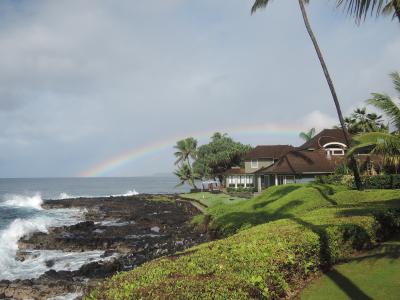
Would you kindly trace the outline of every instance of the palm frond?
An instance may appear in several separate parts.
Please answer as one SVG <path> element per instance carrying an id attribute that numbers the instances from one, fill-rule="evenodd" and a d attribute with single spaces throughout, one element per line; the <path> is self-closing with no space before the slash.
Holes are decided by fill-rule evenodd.
<path id="1" fill-rule="evenodd" d="M 398 72 L 394 72 L 390 74 L 390 76 L 392 79 L 394 86 L 394 87 L 399 94 L 400 97 L 400 73 Z M 400 2 L 399 0 L 399 4 L 400 6 Z"/>
<path id="2" fill-rule="evenodd" d="M 387 4 L 388 0 L 337 0 L 337 6 L 343 6 L 345 11 L 350 15 L 355 17 L 358 22 L 366 18 L 369 12 L 372 16 L 374 13 L 378 16 L 381 12 L 383 7 Z"/>
<path id="3" fill-rule="evenodd" d="M 251 14 L 254 14 L 257 10 L 261 8 L 265 8 L 271 0 L 255 0 L 255 1 L 251 9 Z"/>
<path id="4" fill-rule="evenodd" d="M 395 126 L 396 126 L 397 130 L 400 130 L 400 109 L 398 105 L 387 95 L 385 94 L 373 93 L 372 96 L 374 97 L 366 101 L 368 103 L 383 111 L 390 119 L 391 123 Z"/>

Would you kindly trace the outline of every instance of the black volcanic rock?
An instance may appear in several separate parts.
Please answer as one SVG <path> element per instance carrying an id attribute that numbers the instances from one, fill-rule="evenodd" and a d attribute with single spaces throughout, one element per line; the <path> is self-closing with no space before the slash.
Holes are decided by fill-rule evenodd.
<path id="1" fill-rule="evenodd" d="M 83 291 L 89 286 L 93 286 L 101 279 L 111 276 L 117 272 L 131 269 L 145 262 L 164 255 L 169 255 L 205 241 L 209 238 L 203 231 L 199 231 L 190 224 L 190 220 L 196 215 L 200 213 L 191 203 L 177 199 L 175 195 L 136 195 L 138 196 L 119 197 L 83 198 L 46 201 L 43 206 L 45 209 L 66 208 L 76 208 L 85 209 L 85 220 L 75 225 L 51 228 L 47 234 L 38 232 L 20 240 L 18 257 L 22 260 L 29 256 L 29 250 L 35 249 L 46 250 L 61 250 L 69 252 L 96 250 L 101 250 L 105 251 L 102 257 L 104 261 L 89 262 L 76 271 L 60 271 L 50 270 L 38 278 L 30 280 L 0 281 L 0 298 L 29 299 L 42 299 L 79 291 Z M 49 260 L 44 263 L 51 269 L 55 265 L 55 260 Z"/>

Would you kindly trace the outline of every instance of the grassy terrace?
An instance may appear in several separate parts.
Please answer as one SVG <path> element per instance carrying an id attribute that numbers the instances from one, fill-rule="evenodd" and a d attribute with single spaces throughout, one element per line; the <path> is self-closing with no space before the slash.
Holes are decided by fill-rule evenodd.
<path id="1" fill-rule="evenodd" d="M 222 193 L 217 194 L 213 194 L 208 192 L 203 192 L 199 193 L 187 194 L 182 195 L 184 198 L 196 200 L 196 201 L 209 208 L 220 205 L 230 205 L 238 203 L 245 201 L 249 201 L 246 199 L 232 196 Z"/>
<path id="2" fill-rule="evenodd" d="M 352 258 L 349 262 L 338 265 L 311 284 L 301 293 L 301 299 L 308 300 L 329 300 L 352 299 L 398 299 L 400 292 L 400 235 L 384 243 L 379 247 Z"/>
<path id="3" fill-rule="evenodd" d="M 391 231 L 398 230 L 398 213 L 393 213 L 393 209 L 400 209 L 400 191 L 388 190 L 375 190 L 359 192 L 331 186 L 311 184 L 313 185 L 289 185 L 272 188 L 256 198 L 249 200 L 237 200 L 224 199 L 218 194 L 217 204 L 212 205 L 211 195 L 197 195 L 209 204 L 208 212 L 212 217 L 212 228 L 226 238 L 196 246 L 182 253 L 149 262 L 134 270 L 116 275 L 90 294 L 90 298 L 97 299 L 259 299 L 294 297 L 308 280 L 320 271 L 343 259 L 351 256 L 355 250 L 370 248 Z"/>

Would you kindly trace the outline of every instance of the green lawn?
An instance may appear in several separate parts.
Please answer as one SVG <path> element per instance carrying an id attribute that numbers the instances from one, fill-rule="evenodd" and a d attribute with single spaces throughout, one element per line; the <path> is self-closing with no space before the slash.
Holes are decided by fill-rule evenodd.
<path id="1" fill-rule="evenodd" d="M 216 205 L 209 208 L 208 213 L 212 215 L 213 219 L 212 227 L 219 229 L 220 232 L 229 235 L 250 227 L 271 221 L 294 216 L 301 216 L 312 215 L 320 208 L 326 208 L 326 212 L 329 217 L 333 214 L 329 209 L 337 210 L 335 209 L 345 210 L 349 215 L 354 208 L 356 214 L 359 214 L 361 209 L 368 211 L 370 210 L 369 206 L 374 209 L 380 206 L 385 207 L 390 206 L 392 201 L 396 205 L 400 196 L 400 190 L 370 190 L 359 192 L 360 191 L 349 190 L 344 187 L 316 184 L 291 184 L 271 188 L 255 198 L 249 201 L 241 201 L 229 206 L 223 205 Z"/>
<path id="2" fill-rule="evenodd" d="M 244 201 L 248 201 L 248 199 L 247 199 L 236 197 L 231 196 L 224 193 L 213 194 L 213 193 L 206 192 L 202 192 L 200 193 L 194 193 L 182 194 L 181 196 L 187 199 L 191 199 L 196 200 L 207 207 L 210 208 L 214 206 L 222 204 L 225 205 L 229 205 Z"/>
<path id="3" fill-rule="evenodd" d="M 213 219 L 212 227 L 229 237 L 197 246 L 172 256 L 151 261 L 131 271 L 118 274 L 105 282 L 90 294 L 90 299 L 265 299 L 281 299 L 295 294 L 311 276 L 320 270 L 351 256 L 355 249 L 360 250 L 370 247 L 383 237 L 384 232 L 398 230 L 400 226 L 398 212 L 394 213 L 387 209 L 400 208 L 400 191 L 378 190 L 358 192 L 332 186 L 311 184 L 305 185 L 295 184 L 290 185 L 274 187 L 253 199 L 224 204 L 228 199 L 220 199 L 220 203 L 210 206 L 207 211 Z M 379 211 L 383 212 L 378 216 L 374 215 Z"/>
<path id="4" fill-rule="evenodd" d="M 385 243 L 381 246 L 360 256 L 353 258 L 348 263 L 340 264 L 334 267 L 333 270 L 327 273 L 307 287 L 301 294 L 301 299 L 306 300 L 324 300 L 361 299 L 400 299 L 400 236 L 397 237 Z"/>

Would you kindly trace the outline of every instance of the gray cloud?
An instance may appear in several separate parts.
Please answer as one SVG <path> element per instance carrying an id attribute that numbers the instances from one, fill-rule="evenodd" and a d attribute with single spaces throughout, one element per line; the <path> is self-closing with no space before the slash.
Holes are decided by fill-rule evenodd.
<path id="1" fill-rule="evenodd" d="M 309 114 L 318 110 L 317 127 L 335 117 L 335 111 L 317 60 L 303 26 L 297 6 L 291 1 L 276 1 L 266 10 L 250 16 L 249 12 L 250 2 L 238 0 L 228 2 L 211 0 L 204 1 L 162 0 L 151 1 L 48 1 L 34 2 L 28 1 L 7 1 L 1 3 L 0 53 L 0 176 L 74 176 L 84 169 L 122 152 L 172 137 L 190 135 L 194 133 L 265 123 L 287 126 L 289 124 L 311 126 L 310 119 L 305 120 Z M 370 21 L 359 27 L 332 8 L 332 3 L 316 2 L 309 7 L 310 16 L 332 73 L 345 111 L 349 112 L 363 101 L 373 91 L 392 90 L 387 73 L 400 68 L 398 57 L 400 50 L 399 25 L 386 19 Z M 165 149 L 132 162 L 108 175 L 139 175 L 171 170 L 173 149 Z M 232 135 L 248 143 L 298 143 L 296 131 L 291 135 L 274 135 L 268 134 L 246 135 L 231 131 Z"/>

